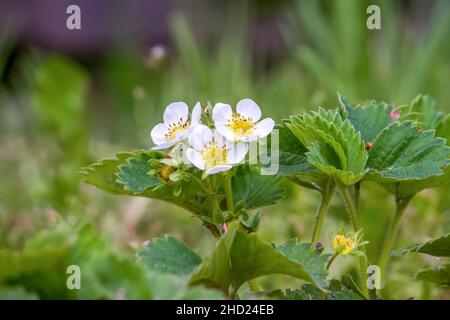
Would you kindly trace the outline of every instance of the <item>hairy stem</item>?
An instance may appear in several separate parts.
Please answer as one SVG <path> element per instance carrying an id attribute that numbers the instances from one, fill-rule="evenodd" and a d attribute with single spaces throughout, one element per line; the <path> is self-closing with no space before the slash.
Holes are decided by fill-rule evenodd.
<path id="1" fill-rule="evenodd" d="M 312 247 L 313 246 L 318 242 L 324 219 L 325 216 L 329 206 L 330 201 L 334 193 L 335 189 L 334 185 L 330 182 L 329 182 L 322 194 L 322 197 L 321 202 L 316 215 L 315 220 L 314 228 L 311 243 Z"/>
<path id="2" fill-rule="evenodd" d="M 355 199 L 352 199 L 348 187 L 340 184 L 339 189 L 343 198 L 350 219 L 353 226 L 354 232 L 360 231 L 361 227 L 359 220 L 358 212 L 355 205 Z M 367 275 L 367 258 L 366 251 L 363 245 L 360 250 L 363 252 L 363 256 L 359 256 L 360 272 L 360 285 L 362 289 L 363 294 L 368 298 Z"/>
<path id="3" fill-rule="evenodd" d="M 396 239 L 401 218 L 403 214 L 411 199 L 410 197 L 404 199 L 400 198 L 396 198 L 396 209 L 395 213 L 390 222 L 387 230 L 386 237 L 380 256 L 379 263 L 380 270 L 382 279 L 384 279 L 383 284 L 387 278 L 385 275 L 385 273 L 389 260 L 389 254 L 393 247 Z"/>

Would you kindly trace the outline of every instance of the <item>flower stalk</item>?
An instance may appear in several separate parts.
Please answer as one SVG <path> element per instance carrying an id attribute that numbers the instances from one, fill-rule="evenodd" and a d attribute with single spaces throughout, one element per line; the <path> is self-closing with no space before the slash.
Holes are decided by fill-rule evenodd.
<path id="1" fill-rule="evenodd" d="M 329 204 L 335 190 L 335 189 L 334 185 L 331 180 L 327 185 L 322 193 L 322 195 L 321 202 L 316 215 L 315 220 L 314 228 L 311 243 L 313 247 L 319 240 L 324 218 L 328 210 Z"/>
<path id="2" fill-rule="evenodd" d="M 404 198 L 400 198 L 396 197 L 396 209 L 395 213 L 390 222 L 387 231 L 386 237 L 380 256 L 379 265 L 382 279 L 385 280 L 386 278 L 385 273 L 389 262 L 389 258 L 390 258 L 389 254 L 393 247 L 398 233 L 398 230 L 402 216 L 412 197 Z"/>
<path id="3" fill-rule="evenodd" d="M 326 269 L 329 270 L 332 264 L 339 254 L 338 252 L 335 252 L 333 256 L 330 259 L 327 264 Z"/>
<path id="4" fill-rule="evenodd" d="M 361 225 L 359 219 L 358 212 L 355 205 L 355 198 L 353 200 L 347 187 L 339 183 L 339 189 L 341 193 L 343 199 L 351 222 L 355 233 L 361 230 Z M 364 295 L 368 298 L 367 275 L 367 257 L 365 248 L 361 246 L 361 250 L 363 254 L 359 257 L 360 271 L 360 283 L 361 289 Z"/>

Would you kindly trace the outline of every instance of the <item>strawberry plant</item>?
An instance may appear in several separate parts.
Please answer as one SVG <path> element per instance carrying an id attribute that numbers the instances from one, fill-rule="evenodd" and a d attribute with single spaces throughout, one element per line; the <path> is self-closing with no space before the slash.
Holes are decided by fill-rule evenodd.
<path id="1" fill-rule="evenodd" d="M 207 257 L 202 257 L 183 242 L 171 236 L 157 238 L 143 245 L 137 252 L 138 264 L 150 270 L 186 279 L 190 287 L 201 285 L 221 291 L 229 299 L 249 297 L 243 288 L 244 283 L 250 290 L 250 296 L 258 298 L 306 299 L 376 299 L 382 297 L 381 286 L 370 285 L 372 276 L 380 276 L 385 283 L 388 279 L 390 254 L 401 256 L 414 251 L 448 258 L 449 247 L 448 235 L 425 244 L 393 251 L 400 221 L 412 198 L 422 190 L 450 183 L 449 159 L 450 155 L 450 117 L 440 113 L 432 97 L 420 95 L 407 105 L 396 107 L 389 103 L 370 101 L 355 105 L 339 94 L 337 107 L 293 115 L 276 125 L 271 118 L 262 119 L 260 106 L 248 98 L 239 101 L 234 111 L 230 105 L 221 103 L 203 108 L 199 102 L 191 109 L 183 102 L 171 103 L 165 110 L 162 123 L 156 124 L 150 135 L 155 146 L 151 149 L 119 153 L 113 158 L 98 161 L 80 170 L 83 181 L 111 193 L 160 199 L 186 209 L 214 235 L 215 247 Z M 284 196 L 283 179 L 321 193 L 310 243 L 299 243 L 294 238 L 280 244 L 266 242 L 257 235 L 261 217 L 255 210 L 281 201 Z M 361 223 L 360 189 L 372 182 L 384 187 L 395 199 L 396 207 L 385 233 L 385 241 L 377 261 L 367 254 L 366 248 L 372 244 L 364 235 L 372 227 Z M 328 243 L 319 242 L 329 205 L 335 195 L 339 195 L 346 209 L 352 230 L 342 227 L 334 233 Z M 266 290 L 256 279 L 271 274 L 280 274 L 302 280 L 304 284 L 290 289 Z M 337 258 L 343 259 L 355 255 L 359 261 L 357 277 L 349 273 L 335 279 L 328 271 Z M 436 269 L 430 269 L 419 272 L 417 278 L 448 286 L 449 265 Z M 265 156 L 275 160 L 275 174 L 267 174 Z M 380 270 L 374 274 L 369 272 L 374 265 Z"/>

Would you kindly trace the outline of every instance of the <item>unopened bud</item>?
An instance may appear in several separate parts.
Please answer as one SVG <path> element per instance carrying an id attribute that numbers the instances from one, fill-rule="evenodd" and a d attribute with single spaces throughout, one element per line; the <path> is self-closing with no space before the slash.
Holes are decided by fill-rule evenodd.
<path id="1" fill-rule="evenodd" d="M 397 110 L 392 110 L 390 113 L 390 117 L 392 121 L 396 121 L 399 117 L 400 116 L 400 112 L 396 111 Z"/>

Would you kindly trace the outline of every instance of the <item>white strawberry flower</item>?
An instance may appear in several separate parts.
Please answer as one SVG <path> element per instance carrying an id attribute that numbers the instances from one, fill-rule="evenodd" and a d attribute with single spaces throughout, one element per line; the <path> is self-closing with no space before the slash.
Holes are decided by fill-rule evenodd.
<path id="1" fill-rule="evenodd" d="M 176 143 L 185 139 L 196 125 L 200 124 L 201 114 L 201 106 L 199 102 L 197 102 L 193 109 L 191 116 L 191 120 L 188 119 L 188 107 L 186 103 L 182 102 L 175 102 L 168 105 L 165 110 L 163 116 L 164 122 L 156 125 L 151 132 L 151 138 L 156 146 L 151 149 L 157 150 L 162 149 L 166 149 L 172 146 Z"/>
<path id="2" fill-rule="evenodd" d="M 270 118 L 266 118 L 260 121 L 261 115 L 261 111 L 258 105 L 251 99 L 242 99 L 237 104 L 236 109 L 236 113 L 233 113 L 231 106 L 227 104 L 217 103 L 214 107 L 212 114 L 216 129 L 229 140 L 234 142 L 239 141 L 250 142 L 267 136 L 273 129 L 275 124 L 274 120 Z"/>
<path id="3" fill-rule="evenodd" d="M 193 130 L 189 136 L 189 140 L 191 147 L 186 152 L 187 159 L 197 168 L 206 172 L 206 174 L 213 174 L 231 169 L 233 164 L 239 163 L 244 159 L 248 149 L 247 145 L 243 142 L 233 143 L 229 141 L 216 130 L 213 131 L 205 125 L 198 125 Z"/>

